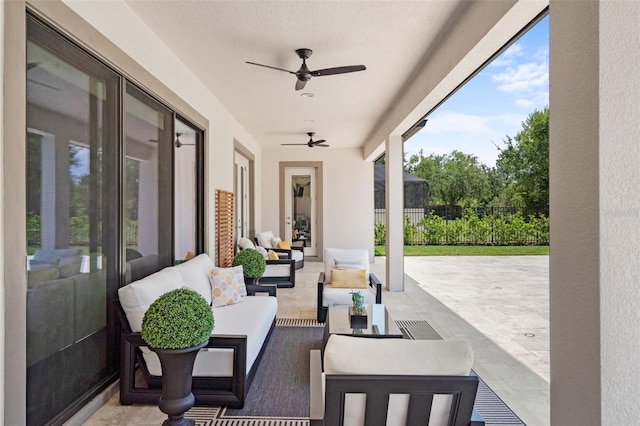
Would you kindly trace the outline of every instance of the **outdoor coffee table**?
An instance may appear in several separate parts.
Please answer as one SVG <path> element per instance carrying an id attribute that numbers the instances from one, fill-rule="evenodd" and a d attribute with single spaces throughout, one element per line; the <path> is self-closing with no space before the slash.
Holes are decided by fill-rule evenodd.
<path id="1" fill-rule="evenodd" d="M 364 306 L 367 313 L 367 324 L 365 328 L 352 328 L 350 320 L 349 309 L 350 305 L 330 305 L 328 309 L 324 332 L 324 342 L 326 343 L 331 334 L 347 335 L 352 336 L 374 338 L 404 338 L 403 334 L 396 324 L 383 304 L 368 304 Z"/>

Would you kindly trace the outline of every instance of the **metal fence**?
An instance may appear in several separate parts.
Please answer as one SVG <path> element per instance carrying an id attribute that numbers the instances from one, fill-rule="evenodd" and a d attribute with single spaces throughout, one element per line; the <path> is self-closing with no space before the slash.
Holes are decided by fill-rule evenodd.
<path id="1" fill-rule="evenodd" d="M 457 206 L 432 206 L 425 209 L 404 209 L 404 245 L 547 245 L 549 241 L 548 205 L 530 208 L 494 207 L 486 207 L 464 208 Z M 385 243 L 386 209 L 375 209 L 374 213 L 375 235 L 375 244 L 380 245 Z"/>

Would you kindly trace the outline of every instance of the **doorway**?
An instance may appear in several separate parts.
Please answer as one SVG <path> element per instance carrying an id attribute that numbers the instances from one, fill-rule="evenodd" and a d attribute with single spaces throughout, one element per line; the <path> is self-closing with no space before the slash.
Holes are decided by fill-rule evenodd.
<path id="1" fill-rule="evenodd" d="M 234 153 L 234 163 L 235 173 L 234 177 L 235 219 L 234 246 L 237 246 L 239 239 L 244 237 L 249 238 L 249 176 L 249 160 L 238 152 Z"/>
<path id="2" fill-rule="evenodd" d="M 317 213 L 318 209 L 317 196 L 317 167 L 286 167 L 283 192 L 285 201 L 284 212 L 285 239 L 290 239 L 292 246 L 304 247 L 305 256 L 317 256 L 319 235 L 317 223 L 318 223 Z"/>

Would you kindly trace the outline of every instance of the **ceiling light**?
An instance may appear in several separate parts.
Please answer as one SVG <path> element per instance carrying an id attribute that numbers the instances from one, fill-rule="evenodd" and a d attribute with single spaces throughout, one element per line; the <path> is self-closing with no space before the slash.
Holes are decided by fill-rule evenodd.
<path id="1" fill-rule="evenodd" d="M 307 98 L 311 98 L 314 97 L 314 94 L 309 92 L 304 92 L 306 93 L 302 93 L 300 96 Z"/>
<path id="2" fill-rule="evenodd" d="M 312 119 L 307 119 L 306 118 L 305 123 L 310 123 L 308 124 L 313 123 L 316 121 Z"/>

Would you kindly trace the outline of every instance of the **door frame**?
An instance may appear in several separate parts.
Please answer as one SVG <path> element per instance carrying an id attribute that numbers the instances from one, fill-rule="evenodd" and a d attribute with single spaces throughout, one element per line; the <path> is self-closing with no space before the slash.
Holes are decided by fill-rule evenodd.
<path id="1" fill-rule="evenodd" d="M 285 161 L 279 163 L 279 228 L 279 234 L 284 235 L 286 228 L 285 198 L 291 194 L 285 192 L 285 172 L 287 168 L 293 168 L 304 167 L 315 168 L 316 172 L 316 238 L 317 243 L 316 250 L 316 256 L 306 256 L 304 257 L 319 261 L 323 261 L 323 168 L 323 163 L 320 161 Z"/>

